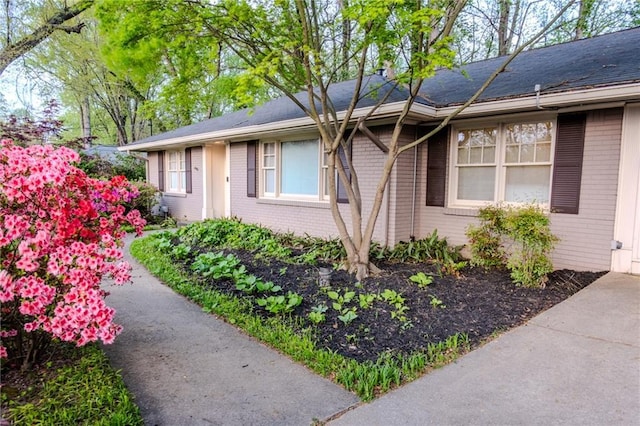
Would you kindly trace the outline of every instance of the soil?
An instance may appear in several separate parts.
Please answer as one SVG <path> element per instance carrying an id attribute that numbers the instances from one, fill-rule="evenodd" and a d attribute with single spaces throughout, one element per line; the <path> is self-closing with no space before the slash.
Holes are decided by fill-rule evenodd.
<path id="1" fill-rule="evenodd" d="M 245 251 L 233 251 L 250 273 L 281 286 L 285 292 L 291 291 L 303 296 L 303 303 L 292 313 L 304 319 L 303 326 L 310 326 L 308 315 L 314 306 L 323 305 L 328 307 L 325 313 L 326 320 L 313 327 L 318 345 L 359 361 L 370 360 L 374 361 L 385 351 L 408 353 L 426 348 L 429 343 L 438 343 L 457 333 L 465 333 L 468 337 L 471 348 L 476 347 L 491 336 L 519 325 L 543 311 L 562 301 L 602 276 L 606 272 L 579 272 L 568 270 L 559 270 L 552 273 L 544 289 L 517 287 L 511 280 L 508 271 L 466 267 L 458 276 L 442 275 L 434 264 L 427 263 L 405 264 L 394 263 L 378 264 L 383 272 L 358 283 L 353 276 L 343 271 L 333 271 L 329 288 L 320 287 L 318 267 L 314 266 L 284 263 L 276 260 L 264 261 Z M 383 300 L 377 300 L 367 309 L 359 307 L 358 294 L 382 294 L 387 288 L 402 295 L 407 310 L 404 322 L 391 316 L 395 308 Z M 327 294 L 328 290 L 336 291 L 341 295 L 350 290 L 356 292 L 355 299 L 346 306 L 356 308 L 357 318 L 348 324 L 343 323 Z M 209 280 L 205 284 L 222 291 L 242 297 L 246 297 L 231 281 Z M 433 276 L 433 282 L 422 289 L 408 278 L 420 271 Z M 271 314 L 256 306 L 257 311 L 266 316 Z"/>

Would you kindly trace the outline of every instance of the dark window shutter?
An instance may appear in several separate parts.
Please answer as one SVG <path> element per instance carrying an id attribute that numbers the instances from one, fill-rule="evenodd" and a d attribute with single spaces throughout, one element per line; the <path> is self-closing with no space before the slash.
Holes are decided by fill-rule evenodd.
<path id="1" fill-rule="evenodd" d="M 344 168 L 345 173 L 351 182 L 351 174 L 347 160 L 347 154 L 351 159 L 352 151 L 352 147 L 350 143 L 345 150 L 342 144 L 338 147 L 337 153 L 340 158 Z M 337 203 L 347 203 L 349 202 L 346 188 L 339 177 L 337 177 L 336 187 L 337 191 Z"/>
<path id="2" fill-rule="evenodd" d="M 256 176 L 257 150 L 256 152 L 257 146 L 256 141 L 248 141 L 247 144 L 247 197 L 251 197 L 255 198 L 257 195 L 256 186 L 257 188 L 256 181 L 257 181 Z"/>
<path id="3" fill-rule="evenodd" d="M 447 150 L 449 135 L 449 128 L 447 127 L 437 133 L 428 140 L 427 167 L 426 205 L 444 207 L 445 203 L 447 159 Z"/>
<path id="4" fill-rule="evenodd" d="M 185 151 L 185 187 L 186 193 L 192 193 L 192 163 L 191 154 L 192 148 L 186 148 Z"/>
<path id="5" fill-rule="evenodd" d="M 164 170 L 165 162 L 165 151 L 160 151 L 157 153 L 158 159 L 158 190 L 160 191 L 164 191 L 165 189 L 165 174 Z"/>
<path id="6" fill-rule="evenodd" d="M 558 116 L 556 139 L 550 207 L 552 212 L 556 213 L 579 214 L 579 202 L 580 194 L 586 120 L 586 114 L 568 114 Z"/>

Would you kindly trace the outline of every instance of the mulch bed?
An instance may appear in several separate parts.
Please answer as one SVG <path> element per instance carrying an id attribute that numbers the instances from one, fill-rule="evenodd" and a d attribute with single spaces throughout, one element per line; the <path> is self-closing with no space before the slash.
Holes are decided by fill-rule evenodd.
<path id="1" fill-rule="evenodd" d="M 358 318 L 346 325 L 338 319 L 339 312 L 333 309 L 331 301 L 318 284 L 318 267 L 306 265 L 289 264 L 274 260 L 256 259 L 252 253 L 234 250 L 234 254 L 240 259 L 250 273 L 281 286 L 285 293 L 292 290 L 305 298 L 294 314 L 306 319 L 312 307 L 323 304 L 330 308 L 325 312 L 326 320 L 314 327 L 318 345 L 359 361 L 374 360 L 384 351 L 410 352 L 423 349 L 430 343 L 437 343 L 459 332 L 468 335 L 472 349 L 496 333 L 518 326 L 543 311 L 562 301 L 602 276 L 606 272 L 579 272 L 568 270 L 555 271 L 550 276 L 545 289 L 538 289 L 518 287 L 513 284 L 507 271 L 487 271 L 481 268 L 466 268 L 457 276 L 441 276 L 436 266 L 428 263 L 412 264 L 378 264 L 383 272 L 360 283 L 344 271 L 333 271 L 330 288 L 342 294 L 346 288 L 357 293 L 381 293 L 387 288 L 402 294 L 408 309 L 406 323 L 391 318 L 392 306 L 382 301 L 376 301 L 370 309 L 360 309 L 356 298 L 349 306 L 356 306 Z M 244 297 L 231 281 L 207 280 L 206 284 L 221 291 Z M 419 271 L 435 276 L 433 283 L 422 289 L 407 278 Z M 432 305 L 433 298 L 440 300 L 442 304 L 439 308 Z M 271 315 L 257 306 L 257 310 L 264 315 Z"/>

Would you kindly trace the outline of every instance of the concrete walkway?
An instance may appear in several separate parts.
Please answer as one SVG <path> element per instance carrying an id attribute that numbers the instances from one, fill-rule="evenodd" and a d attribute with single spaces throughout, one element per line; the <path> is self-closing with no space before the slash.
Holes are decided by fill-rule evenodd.
<path id="1" fill-rule="evenodd" d="M 162 284 L 131 258 L 127 251 L 127 258 L 133 267 L 132 276 L 134 285 L 108 286 L 107 304 L 117 310 L 116 321 L 125 327 L 113 345 L 105 345 L 104 349 L 115 369 L 121 369 L 126 385 L 133 394 L 147 425 L 177 426 L 184 425 L 310 425 L 313 419 L 324 419 L 359 402 L 358 397 L 328 380 L 323 378 L 213 316 Z"/>
<path id="2" fill-rule="evenodd" d="M 117 321 L 126 328 L 113 345 L 104 347 L 114 367 L 120 369 L 148 425 L 310 425 L 314 419 L 325 420 L 336 416 L 330 425 L 551 425 L 640 425 L 640 278 L 610 273 L 576 295 L 514 330 L 463 357 L 455 363 L 433 372 L 368 404 L 358 404 L 358 398 L 210 315 L 163 285 L 129 257 L 132 264 L 134 285 L 109 288 L 108 304 L 117 309 Z"/>

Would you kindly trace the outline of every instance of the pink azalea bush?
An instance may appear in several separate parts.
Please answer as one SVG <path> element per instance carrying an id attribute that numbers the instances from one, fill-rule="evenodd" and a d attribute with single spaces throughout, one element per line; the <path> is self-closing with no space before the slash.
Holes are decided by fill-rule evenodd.
<path id="1" fill-rule="evenodd" d="M 0 331 L 0 358 L 23 359 L 23 367 L 34 360 L 38 344 L 44 344 L 52 337 L 81 345 L 98 340 L 111 344 L 122 328 L 113 322 L 115 310 L 105 304 L 106 292 L 99 286 L 104 277 L 109 277 L 118 285 L 130 280 L 130 266 L 122 257 L 123 224 L 131 224 L 139 234 L 145 223 L 137 210 L 126 211 L 124 205 L 137 197 L 137 189 L 122 176 L 117 176 L 108 181 L 89 178 L 83 171 L 76 167 L 80 156 L 69 148 L 37 145 L 22 148 L 7 140 L 2 140 L 0 144 L 0 297 L 2 316 Z"/>

